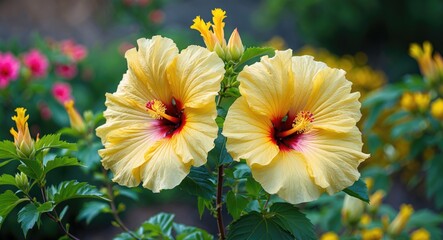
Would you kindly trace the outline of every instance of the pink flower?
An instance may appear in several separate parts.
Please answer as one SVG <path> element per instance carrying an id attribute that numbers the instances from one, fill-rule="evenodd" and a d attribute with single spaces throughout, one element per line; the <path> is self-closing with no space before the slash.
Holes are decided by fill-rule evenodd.
<path id="1" fill-rule="evenodd" d="M 39 51 L 35 49 L 34 49 L 24 55 L 23 59 L 24 63 L 31 71 L 32 76 L 36 78 L 44 77 L 46 75 L 47 71 L 49 65 L 48 60 L 45 55 L 44 55 Z"/>
<path id="2" fill-rule="evenodd" d="M 56 65 L 55 71 L 57 75 L 62 77 L 66 79 L 71 79 L 75 77 L 77 73 L 77 67 L 75 63 L 70 63 L 72 64 L 60 64 Z"/>
<path id="3" fill-rule="evenodd" d="M 60 83 L 55 83 L 52 88 L 52 93 L 55 99 L 62 104 L 63 104 L 67 101 L 71 100 L 72 98 L 71 92 L 72 92 L 71 86 L 67 83 L 63 83 L 59 82 Z"/>
<path id="4" fill-rule="evenodd" d="M 72 60 L 76 62 L 83 60 L 87 55 L 88 52 L 87 51 L 86 47 L 80 44 L 75 43 L 73 40 L 65 40 L 60 43 L 60 48 L 61 52 L 67 56 Z"/>
<path id="5" fill-rule="evenodd" d="M 4 54 L 0 53 L 0 89 L 4 88 L 8 85 L 10 81 L 15 80 L 17 79 L 19 72 L 20 65 L 19 61 L 9 52 Z"/>
<path id="6" fill-rule="evenodd" d="M 38 108 L 40 111 L 40 112 L 42 119 L 47 120 L 49 120 L 52 116 L 52 112 L 48 106 L 45 102 L 39 102 L 38 104 Z"/>
<path id="7" fill-rule="evenodd" d="M 155 10 L 153 11 L 149 14 L 149 18 L 153 23 L 158 24 L 162 23 L 164 19 L 164 12 L 160 10 Z"/>

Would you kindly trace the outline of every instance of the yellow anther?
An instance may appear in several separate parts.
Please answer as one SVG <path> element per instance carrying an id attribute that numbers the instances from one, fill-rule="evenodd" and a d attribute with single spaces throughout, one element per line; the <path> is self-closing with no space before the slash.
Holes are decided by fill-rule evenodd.
<path id="1" fill-rule="evenodd" d="M 307 132 L 312 129 L 312 123 L 314 119 L 312 113 L 308 111 L 300 111 L 296 116 L 293 122 L 292 127 L 292 128 L 286 131 L 281 132 L 277 135 L 280 137 L 286 137 L 290 135 L 295 133 L 300 134 Z"/>
<path id="2" fill-rule="evenodd" d="M 180 121 L 180 119 L 169 115 L 167 114 L 166 113 L 167 108 L 166 107 L 161 101 L 157 100 L 152 100 L 147 102 L 146 107 L 150 116 L 155 119 L 166 119 L 174 123 L 179 123 Z"/>

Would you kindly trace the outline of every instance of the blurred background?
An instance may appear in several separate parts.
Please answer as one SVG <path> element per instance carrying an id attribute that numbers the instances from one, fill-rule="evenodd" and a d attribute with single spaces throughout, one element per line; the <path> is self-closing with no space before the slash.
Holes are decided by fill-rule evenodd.
<path id="1" fill-rule="evenodd" d="M 269 46 L 279 49 L 292 48 L 295 54 L 309 54 L 331 66 L 346 69 L 348 79 L 354 83 L 354 89 L 362 93 L 362 100 L 385 86 L 405 81 L 405 76 L 420 75 L 420 69 L 415 59 L 409 55 L 410 44 L 429 41 L 437 52 L 443 52 L 443 0 L 404 0 L 400 1 L 364 0 L 296 0 L 244 0 L 240 1 L 202 0 L 181 1 L 177 0 L 39 0 L 0 0 L 0 51 L 5 59 L 6 53 L 10 53 L 21 65 L 18 75 L 0 83 L 0 139 L 12 139 L 8 131 L 14 124 L 10 119 L 16 107 L 23 106 L 29 110 L 32 136 L 47 134 L 69 126 L 69 119 L 62 104 L 65 98 L 73 98 L 79 111 L 91 110 L 97 113 L 104 110 L 104 92 L 113 92 L 127 68 L 123 53 L 136 44 L 136 39 L 159 34 L 173 39 L 181 49 L 191 44 L 204 45 L 199 33 L 189 28 L 193 19 L 199 15 L 206 21 L 211 20 L 211 10 L 215 8 L 226 10 L 226 34 L 238 27 L 244 46 Z M 365 163 L 366 176 L 376 178 L 376 189 L 382 189 L 387 193 L 384 201 L 396 209 L 405 202 L 414 204 L 414 209 L 427 208 L 439 212 L 442 204 L 435 204 L 437 190 L 430 194 L 421 188 L 428 183 L 423 176 L 430 166 L 424 164 L 426 146 L 419 149 L 420 154 L 411 156 L 402 152 L 410 153 L 410 145 L 397 147 L 398 139 L 409 135 L 390 136 L 388 141 L 381 133 L 393 131 L 381 123 L 384 114 L 392 115 L 397 111 L 403 111 L 399 99 L 409 87 L 403 87 L 401 92 L 397 92 L 390 98 L 372 98 L 363 110 L 364 116 L 360 127 L 366 131 L 365 148 L 373 157 Z M 203 221 L 198 218 L 194 198 L 179 191 L 167 191 L 155 195 L 143 189 L 136 189 L 139 201 L 121 200 L 127 204 L 124 218 L 130 227 L 136 227 L 154 213 L 165 211 L 176 214 L 177 221 L 207 229 L 211 234 L 216 232 L 215 222 L 211 216 L 203 215 Z M 75 228 L 85 229 L 83 234 L 90 239 L 108 239 L 120 231 L 97 219 L 88 225 L 77 219 Z M 21 236 L 17 226 L 6 223 L 3 227 L 1 236 Z M 59 173 L 94 182 L 93 171 Z M 100 146 L 91 149 L 91 166 L 100 162 L 94 153 Z M 333 229 L 333 225 L 319 227 L 320 232 Z M 433 156 L 440 156 L 441 148 L 434 151 Z M 391 101 L 391 105 L 382 105 L 379 101 Z M 35 234 L 31 239 L 38 239 L 41 233 Z M 409 89 L 423 91 L 425 87 Z M 391 113 L 383 113 L 388 107 Z M 439 179 L 440 190 L 443 184 Z M 427 135 L 421 134 L 417 139 Z"/>

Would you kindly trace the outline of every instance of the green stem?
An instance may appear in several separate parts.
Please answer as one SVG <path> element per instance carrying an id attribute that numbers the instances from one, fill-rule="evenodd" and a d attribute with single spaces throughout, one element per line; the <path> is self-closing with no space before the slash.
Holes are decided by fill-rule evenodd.
<path id="1" fill-rule="evenodd" d="M 47 216 L 52 220 L 57 223 L 64 233 L 71 239 L 75 240 L 79 240 L 80 239 L 70 233 L 69 232 L 64 226 L 60 219 L 58 214 L 56 210 L 51 211 L 55 214 L 53 215 L 50 213 L 46 213 Z M 40 188 L 44 204 L 45 203 L 47 202 L 46 192 L 44 186 L 41 185 Z"/>

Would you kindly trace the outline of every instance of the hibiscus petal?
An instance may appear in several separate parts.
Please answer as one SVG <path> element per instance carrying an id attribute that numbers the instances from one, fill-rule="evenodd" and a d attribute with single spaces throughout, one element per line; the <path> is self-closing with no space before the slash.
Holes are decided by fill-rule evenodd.
<path id="1" fill-rule="evenodd" d="M 349 131 L 354 127 L 361 116 L 360 109 L 361 103 L 357 100 L 360 96 L 360 92 L 350 93 L 352 83 L 345 78 L 345 73 L 343 70 L 328 68 L 324 68 L 314 76 L 313 86 L 308 103 L 306 105 L 306 109 L 310 111 L 314 114 L 314 121 L 313 125 L 318 128 L 326 129 L 338 132 L 345 132 Z"/>
<path id="2" fill-rule="evenodd" d="M 106 100 L 105 104 L 107 108 L 104 112 L 104 116 L 107 120 L 105 124 L 97 128 L 96 131 L 97 136 L 101 138 L 102 142 L 105 143 L 107 134 L 113 131 L 129 125 L 136 124 L 140 124 L 152 121 L 148 116 L 144 107 L 142 103 L 136 101 L 129 98 L 118 97 L 112 94 L 106 93 Z"/>
<path id="3" fill-rule="evenodd" d="M 293 91 L 297 93 L 294 98 L 291 104 L 291 108 L 290 112 L 294 115 L 301 111 L 306 111 L 305 107 L 311 93 L 313 85 L 313 80 L 315 75 L 322 69 L 328 67 L 322 62 L 314 61 L 314 58 L 311 56 L 301 56 L 299 57 L 292 57 L 292 69 L 293 73 L 294 81 Z"/>
<path id="4" fill-rule="evenodd" d="M 184 163 L 190 163 L 194 166 L 200 166 L 206 163 L 208 153 L 214 146 L 214 140 L 217 136 L 218 131 L 218 127 L 215 121 L 217 115 L 215 102 L 211 102 L 204 107 L 196 108 L 185 108 L 184 114 L 186 117 L 185 125 L 180 132 L 172 137 L 172 141 L 175 141 L 175 151 L 181 158 Z"/>
<path id="5" fill-rule="evenodd" d="M 163 189 L 171 189 L 178 185 L 186 176 L 190 170 L 191 164 L 184 164 L 174 150 L 175 147 L 173 142 L 168 139 L 164 139 L 157 142 L 145 155 L 146 162 L 137 169 L 133 170 L 135 174 L 139 174 L 143 182 L 143 187 L 150 189 L 155 193 Z"/>
<path id="6" fill-rule="evenodd" d="M 314 183 L 307 170 L 306 162 L 302 154 L 292 150 L 290 151 L 281 151 L 267 166 L 253 165 L 251 169 L 254 179 L 258 181 L 267 192 L 271 194 L 276 194 L 283 199 L 290 203 L 295 204 L 315 200 L 325 191 Z"/>
<path id="7" fill-rule="evenodd" d="M 122 185 L 133 187 L 136 186 L 140 183 L 140 177 L 133 174 L 133 169 L 134 169 L 145 163 L 145 154 L 156 141 L 163 137 L 158 132 L 157 128 L 148 122 L 143 124 L 135 124 L 113 130 L 107 134 L 105 149 L 99 150 L 99 153 L 102 158 L 102 164 L 105 169 L 111 169 L 114 174 L 113 182 L 114 181 Z"/>
<path id="8" fill-rule="evenodd" d="M 246 100 L 253 111 L 262 115 L 266 116 L 272 120 L 280 121 L 280 119 L 286 115 L 290 107 L 291 102 L 294 97 L 294 91 L 289 87 L 294 85 L 291 56 L 293 55 L 291 50 L 285 51 L 276 51 L 274 58 L 269 58 L 266 56 L 262 57 L 260 62 L 254 63 L 253 65 L 244 67 L 243 71 L 239 73 L 238 78 L 240 82 L 239 91 L 246 99 Z"/>
<path id="9" fill-rule="evenodd" d="M 160 100 L 165 103 L 169 103 L 171 100 L 171 96 L 169 84 L 166 77 L 166 69 L 178 54 L 178 49 L 175 44 L 171 39 L 165 38 L 159 36 L 155 36 L 151 39 L 146 39 L 142 38 L 137 40 L 138 46 L 138 50 L 134 48 L 127 51 L 125 55 L 128 62 L 128 71 L 131 76 L 131 79 L 138 81 L 138 85 L 149 90 L 151 94 L 155 99 Z"/>
<path id="10" fill-rule="evenodd" d="M 179 54 L 168 68 L 168 78 L 173 94 L 173 96 L 183 103 L 185 107 L 198 107 L 214 100 L 220 88 L 220 83 L 225 73 L 223 61 L 213 52 L 198 46 L 189 46 Z"/>
<path id="11" fill-rule="evenodd" d="M 245 97 L 240 97 L 233 103 L 228 112 L 226 119 L 224 123 L 223 134 L 227 139 L 227 143 L 226 148 L 233 158 L 235 160 L 246 159 L 249 165 L 253 165 L 257 164 L 262 165 L 266 165 L 277 155 L 279 148 L 273 138 L 273 126 L 271 122 L 267 117 L 257 114 L 250 109 L 246 101 Z"/>
<path id="12" fill-rule="evenodd" d="M 299 149 L 306 158 L 310 174 L 314 179 L 316 184 L 325 189 L 331 194 L 339 191 L 353 184 L 359 178 L 360 174 L 357 169 L 358 165 L 370 156 L 361 152 L 362 146 L 361 133 L 355 125 L 348 133 L 339 133 L 334 131 L 316 130 L 314 129 L 303 138 L 303 144 Z"/>

